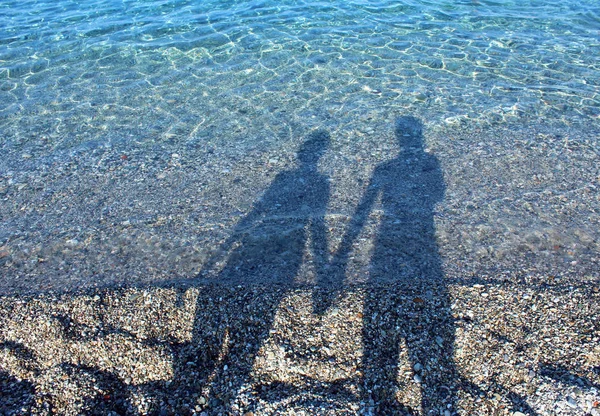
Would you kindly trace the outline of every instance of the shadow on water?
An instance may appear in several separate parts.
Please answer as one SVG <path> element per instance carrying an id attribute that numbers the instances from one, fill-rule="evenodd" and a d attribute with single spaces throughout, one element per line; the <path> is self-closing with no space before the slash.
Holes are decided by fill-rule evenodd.
<path id="1" fill-rule="evenodd" d="M 329 148 L 330 138 L 327 132 L 317 131 L 308 136 L 298 152 L 298 167 L 280 173 L 247 216 L 240 220 L 229 237 L 206 263 L 192 286 L 198 286 L 198 297 L 194 298 L 181 286 L 173 285 L 181 305 L 196 302 L 191 337 L 140 336 L 136 329 L 121 329 L 120 316 L 139 305 L 136 296 L 125 295 L 117 310 L 108 301 L 98 296 L 97 311 L 101 323 L 94 326 L 82 325 L 68 316 L 54 313 L 50 318 L 67 342 L 121 339 L 158 351 L 167 351 L 172 360 L 172 378 L 168 381 L 154 380 L 133 386 L 116 374 L 87 364 L 63 363 L 60 370 L 78 383 L 97 386 L 83 409 L 108 409 L 121 413 L 134 413 L 133 397 L 146 397 L 150 414 L 192 414 L 195 407 L 210 414 L 233 414 L 256 409 L 258 400 L 278 406 L 327 409 L 327 413 L 356 414 L 358 405 L 362 414 L 454 414 L 457 408 L 458 392 L 463 391 L 474 397 L 483 397 L 484 391 L 461 376 L 453 361 L 456 329 L 435 234 L 434 207 L 444 198 L 445 186 L 439 161 L 423 149 L 422 123 L 414 117 L 402 117 L 396 120 L 395 132 L 399 148 L 398 157 L 376 166 L 363 196 L 349 221 L 337 251 L 329 256 L 325 215 L 330 193 L 329 179 L 317 169 L 319 160 Z M 303 375 L 302 387 L 288 381 L 253 379 L 252 372 L 260 351 L 272 335 L 276 314 L 292 289 L 299 274 L 311 274 L 320 287 L 312 296 L 312 319 L 319 320 L 333 309 L 346 292 L 360 293 L 361 312 L 355 315 L 362 330 L 361 361 L 355 374 L 320 380 Z M 366 281 L 356 290 L 350 276 L 354 252 L 361 249 L 359 236 L 370 231 L 373 244 Z M 17 386 L 9 393 L 14 400 L 34 388 L 27 382 L 15 384 L 8 374 L 0 374 L 0 382 Z M 496 389 L 508 397 L 513 405 L 530 414 L 535 414 L 522 397 L 500 387 Z M 26 349 L 6 342 L 3 348 L 24 361 L 37 361 Z M 304 356 L 291 358 L 311 363 L 327 360 L 319 351 L 308 353 Z M 349 357 L 339 357 L 330 367 L 352 361 Z M 296 327 L 292 325 L 289 336 L 293 338 Z"/>
<path id="2" fill-rule="evenodd" d="M 335 260 L 338 271 L 344 271 L 354 243 L 379 200 L 381 212 L 370 265 L 368 285 L 394 283 L 399 280 L 411 281 L 420 287 L 436 282 L 437 292 L 427 294 L 436 299 L 436 310 L 413 314 L 398 309 L 393 302 L 387 302 L 383 299 L 366 296 L 364 305 L 363 348 L 363 397 L 379 411 L 410 411 L 398 403 L 395 397 L 397 367 L 403 335 L 408 348 L 410 361 L 415 371 L 416 381 L 422 383 L 422 406 L 425 411 L 430 410 L 429 401 L 445 396 L 450 392 L 441 389 L 448 374 L 454 372 L 452 361 L 453 329 L 449 297 L 442 284 L 443 272 L 436 242 L 433 214 L 435 205 L 443 199 L 445 188 L 442 172 L 438 160 L 423 150 L 422 124 L 414 117 L 402 117 L 396 120 L 395 133 L 400 150 L 399 156 L 376 167 L 365 193 L 352 218 Z M 416 303 L 425 303 L 427 299 L 415 298 Z M 433 366 L 439 371 L 431 371 Z M 447 402 L 452 405 L 450 397 Z"/>
<path id="3" fill-rule="evenodd" d="M 322 155 L 327 151 L 330 141 L 329 133 L 322 131 L 316 131 L 311 134 L 303 144 L 297 155 L 300 166 L 295 169 L 282 172 L 277 176 L 262 197 L 255 203 L 252 211 L 237 224 L 229 239 L 222 244 L 218 251 L 203 267 L 200 277 L 204 276 L 222 260 L 226 263 L 217 275 L 206 280 L 226 285 L 237 284 L 273 284 L 292 285 L 304 260 L 306 242 L 311 246 L 308 253 L 315 268 L 315 273 L 321 276 L 327 250 L 327 236 L 324 220 L 327 203 L 329 199 L 329 179 L 317 171 L 317 164 Z"/>
<path id="4" fill-rule="evenodd" d="M 440 164 L 436 157 L 424 151 L 422 123 L 414 117 L 404 116 L 396 119 L 395 134 L 399 148 L 398 157 L 377 166 L 348 226 L 347 231 L 332 262 L 333 268 L 340 277 L 333 280 L 342 280 L 347 274 L 348 263 L 354 245 L 370 216 L 376 215 L 378 223 L 371 256 L 367 284 L 367 292 L 363 307 L 363 320 L 362 399 L 373 414 L 453 414 L 457 406 L 457 391 L 467 391 L 474 397 L 484 397 L 484 391 L 461 376 L 454 363 L 455 325 L 451 309 L 451 300 L 445 280 L 435 232 L 434 209 L 444 198 L 445 184 Z M 420 403 L 409 406 L 403 404 L 403 391 L 412 381 L 420 386 Z M 403 352 L 414 375 L 410 381 L 398 382 L 398 369 L 400 358 Z M 510 402 L 530 414 L 536 414 L 519 395 L 513 394 Z"/>
<path id="5" fill-rule="evenodd" d="M 311 134 L 298 153 L 299 167 L 279 174 L 251 212 L 236 227 L 231 236 L 205 266 L 200 278 L 224 287 L 245 286 L 275 287 L 267 301 L 258 301 L 255 296 L 228 296 L 219 306 L 228 311 L 248 311 L 248 313 L 227 313 L 234 318 L 207 324 L 205 317 L 196 319 L 192 344 L 221 346 L 197 363 L 206 373 L 210 407 L 233 410 L 232 404 L 251 384 L 250 375 L 259 351 L 269 336 L 277 310 L 305 261 L 313 265 L 314 280 L 320 288 L 313 291 L 313 314 L 321 317 L 335 304 L 350 284 L 347 280 L 349 262 L 358 238 L 370 217 L 379 212 L 378 225 L 375 235 L 362 308 L 362 339 L 363 357 L 358 380 L 342 380 L 326 383 L 308 380 L 303 390 L 284 382 L 259 383 L 258 396 L 267 401 L 296 396 L 296 406 L 305 400 L 325 406 L 329 403 L 362 402 L 363 412 L 375 414 L 428 414 L 456 408 L 456 390 L 468 390 L 475 396 L 482 394 L 478 387 L 461 378 L 453 362 L 455 329 L 435 234 L 434 208 L 444 197 L 445 188 L 441 167 L 436 157 L 424 151 L 421 121 L 413 117 L 401 117 L 396 120 L 395 131 L 400 151 L 397 157 L 376 167 L 367 188 L 348 225 L 340 246 L 331 259 L 327 258 L 327 234 L 324 220 L 329 194 L 329 181 L 317 169 L 317 163 L 329 146 L 330 137 L 322 131 Z M 406 383 L 398 382 L 398 370 L 402 347 L 414 377 Z M 421 400 L 411 406 L 402 404 L 410 393 L 409 383 L 419 385 Z M 512 403 L 534 414 L 518 396 Z M 180 361 L 183 376 L 185 363 L 198 361 L 193 355 Z M 218 328 L 211 339 L 206 341 L 207 328 Z M 350 381 L 359 385 L 358 393 L 347 387 Z M 309 390 L 313 399 L 302 398 Z M 215 314 L 216 319 L 223 319 L 222 314 Z M 208 271 L 217 268 L 217 274 Z M 199 303 L 196 308 L 207 307 Z"/>
<path id="6" fill-rule="evenodd" d="M 211 390 L 211 401 L 216 404 L 235 398 L 246 381 L 251 370 L 258 351 L 267 337 L 279 304 L 286 292 L 285 288 L 292 286 L 307 255 L 311 261 L 317 281 L 322 275 L 327 253 L 327 235 L 325 225 L 325 213 L 329 196 L 329 179 L 317 171 L 317 163 L 329 147 L 330 137 L 326 131 L 317 131 L 310 134 L 296 155 L 300 165 L 295 169 L 279 173 L 263 196 L 256 202 L 252 211 L 237 224 L 229 239 L 222 244 L 217 253 L 204 266 L 199 278 L 219 285 L 278 286 L 282 287 L 275 296 L 270 298 L 270 305 L 249 305 L 250 298 L 236 298 L 236 303 L 228 306 L 232 310 L 255 310 L 259 306 L 262 311 L 260 325 L 242 314 L 243 324 L 229 322 L 221 327 L 220 341 L 233 335 L 225 332 L 227 327 L 233 327 L 244 333 L 244 339 L 232 341 L 225 357 L 219 359 L 219 367 L 211 374 L 214 381 Z M 216 276 L 204 277 L 221 262 L 225 263 Z M 221 373 L 225 368 L 229 374 L 236 374 L 235 378 L 229 378 Z M 203 327 L 204 322 L 195 322 L 195 330 Z M 200 334 L 194 334 L 193 339 L 199 339 Z"/>
<path id="7" fill-rule="evenodd" d="M 401 117 L 396 120 L 395 133 L 400 150 L 397 157 L 376 167 L 364 195 L 351 219 L 339 249 L 332 262 L 340 281 L 346 274 L 348 262 L 357 238 L 376 209 L 379 213 L 378 223 L 369 269 L 367 287 L 390 286 L 376 297 L 366 293 L 363 309 L 363 399 L 377 415 L 389 412 L 413 413 L 412 409 L 400 404 L 396 397 L 402 387 L 397 384 L 397 371 L 401 345 L 407 346 L 409 362 L 415 373 L 414 382 L 421 384 L 421 409 L 427 415 L 434 403 L 445 403 L 451 410 L 455 404 L 448 385 L 457 375 L 453 362 L 454 329 L 447 290 L 443 283 L 444 274 L 435 236 L 434 207 L 443 199 L 445 187 L 439 161 L 432 155 L 425 152 L 423 147 L 422 124 L 414 117 Z M 397 297 L 410 296 L 414 305 L 403 306 Z M 411 289 L 401 289 L 408 284 Z"/>

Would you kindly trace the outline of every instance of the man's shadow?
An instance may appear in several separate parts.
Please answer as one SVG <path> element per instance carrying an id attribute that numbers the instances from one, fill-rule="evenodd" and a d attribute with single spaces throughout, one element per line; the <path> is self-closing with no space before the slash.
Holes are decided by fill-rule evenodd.
<path id="1" fill-rule="evenodd" d="M 318 171 L 318 162 L 330 145 L 330 135 L 324 131 L 315 131 L 305 140 L 297 154 L 298 167 L 278 174 L 262 197 L 255 203 L 251 212 L 238 223 L 228 239 L 219 246 L 218 252 L 207 261 L 199 277 L 200 281 L 225 288 L 240 286 L 250 289 L 257 286 L 268 289 L 269 297 L 256 304 L 251 295 L 225 299 L 232 304 L 219 305 L 227 310 L 228 322 L 194 322 L 193 342 L 197 343 L 205 338 L 204 328 L 219 328 L 218 333 L 212 335 L 208 345 L 219 345 L 222 351 L 213 351 L 210 357 L 200 357 L 200 366 L 213 362 L 212 375 L 205 374 L 210 380 L 210 405 L 230 408 L 243 385 L 248 382 L 252 366 L 259 350 L 269 335 L 277 309 L 289 286 L 293 284 L 303 263 L 308 257 L 313 265 L 316 280 L 320 280 L 327 253 L 327 238 L 324 218 L 330 192 L 329 179 Z M 222 319 L 224 315 L 216 312 L 215 319 Z M 207 305 L 196 305 L 201 309 Z M 236 375 L 233 379 L 229 378 L 230 374 Z"/>
<path id="2" fill-rule="evenodd" d="M 424 151 L 421 121 L 413 117 L 401 117 L 396 120 L 395 133 L 400 149 L 397 157 L 376 167 L 363 197 L 350 221 L 345 235 L 332 263 L 339 273 L 346 274 L 353 245 L 375 210 L 379 209 L 379 224 L 375 235 L 366 291 L 373 289 L 379 295 L 365 294 L 363 314 L 363 394 L 365 403 L 370 403 L 377 415 L 391 412 L 412 413 L 416 410 L 401 405 L 396 396 L 401 387 L 397 382 L 400 345 L 407 345 L 411 367 L 416 368 L 415 375 L 416 382 L 421 384 L 421 406 L 425 415 L 431 409 L 431 403 L 447 395 L 448 391 L 439 389 L 445 384 L 442 378 L 455 372 L 452 364 L 454 332 L 447 289 L 443 284 L 443 270 L 435 235 L 434 206 L 443 199 L 445 187 L 440 164 L 436 157 Z M 408 296 L 412 301 L 407 305 L 399 300 Z M 452 406 L 451 398 L 442 399 Z"/>
<path id="3" fill-rule="evenodd" d="M 435 156 L 425 151 L 421 122 L 413 117 L 405 116 L 396 119 L 395 134 L 400 150 L 397 157 L 376 167 L 367 188 L 352 217 L 339 247 L 331 262 L 330 269 L 337 271 L 333 281 L 348 281 L 349 259 L 354 250 L 353 246 L 370 219 L 378 222 L 370 262 L 363 307 L 362 401 L 373 414 L 445 414 L 455 414 L 459 389 L 475 397 L 486 395 L 481 389 L 461 375 L 454 362 L 455 324 L 451 309 L 451 301 L 435 234 L 434 212 L 436 204 L 444 200 L 445 186 L 440 164 Z M 522 397 L 508 393 L 512 403 L 531 414 L 535 414 Z M 400 380 L 401 355 L 407 358 L 411 379 Z M 415 403 L 413 391 L 408 383 L 416 383 L 420 392 L 420 400 Z M 330 295 L 325 308 L 333 301 Z"/>

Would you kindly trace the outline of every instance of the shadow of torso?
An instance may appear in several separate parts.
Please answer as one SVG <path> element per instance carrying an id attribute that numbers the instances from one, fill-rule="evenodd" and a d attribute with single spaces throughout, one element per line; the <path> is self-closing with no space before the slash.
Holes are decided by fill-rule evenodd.
<path id="1" fill-rule="evenodd" d="M 397 158 L 378 166 L 375 170 L 367 192 L 374 199 L 379 195 L 381 199 L 381 210 L 377 235 L 371 260 L 370 281 L 388 281 L 400 278 L 417 279 L 441 279 L 443 274 L 436 241 L 433 214 L 435 204 L 442 200 L 444 192 L 444 183 L 439 163 L 435 157 L 421 151 L 401 152 Z"/>
<path id="2" fill-rule="evenodd" d="M 280 173 L 260 200 L 255 204 L 254 208 L 236 227 L 232 235 L 231 247 L 225 265 L 214 280 L 217 284 L 292 284 L 304 259 L 306 252 L 324 251 L 319 245 L 324 241 L 323 219 L 329 195 L 329 183 L 327 178 L 313 169 L 301 168 Z M 311 242 L 311 247 L 307 247 L 307 242 Z"/>

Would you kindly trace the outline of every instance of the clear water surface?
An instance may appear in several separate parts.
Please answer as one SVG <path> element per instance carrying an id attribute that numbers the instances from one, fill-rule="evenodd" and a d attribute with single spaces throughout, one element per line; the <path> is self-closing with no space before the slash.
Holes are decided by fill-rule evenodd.
<path id="1" fill-rule="evenodd" d="M 206 250 L 218 246 L 282 171 L 293 169 L 297 147 L 312 129 L 325 129 L 332 138 L 331 150 L 320 160 L 320 170 L 331 179 L 331 196 L 327 210 L 331 251 L 343 234 L 343 224 L 352 214 L 375 166 L 395 157 L 394 119 L 410 115 L 424 123 L 426 147 L 441 163 L 447 192 L 436 213 L 436 231 L 447 274 L 486 263 L 492 272 L 517 269 L 515 259 L 546 266 L 552 274 L 575 265 L 593 270 L 599 248 L 598 137 L 600 110 L 600 3 L 596 0 L 484 0 L 326 1 L 278 0 L 224 1 L 8 0 L 0 2 L 0 258 L 5 272 L 5 287 L 32 286 L 34 281 L 82 278 L 80 283 L 115 276 L 195 276 L 204 260 Z"/>
<path id="2" fill-rule="evenodd" d="M 469 120 L 481 123 L 494 123 L 524 118 L 545 118 L 572 123 L 576 120 L 597 120 L 600 114 L 600 7 L 596 0 L 462 1 L 169 1 L 3 1 L 0 7 L 0 141 L 25 141 L 32 135 L 49 135 L 52 146 L 70 146 L 99 138 L 116 141 L 132 137 L 141 142 L 169 139 L 191 141 L 209 137 L 230 137 L 236 133 L 277 142 L 285 124 L 293 119 L 338 130 L 351 130 L 356 120 L 370 108 L 385 108 L 416 115 L 430 122 L 458 123 Z"/>

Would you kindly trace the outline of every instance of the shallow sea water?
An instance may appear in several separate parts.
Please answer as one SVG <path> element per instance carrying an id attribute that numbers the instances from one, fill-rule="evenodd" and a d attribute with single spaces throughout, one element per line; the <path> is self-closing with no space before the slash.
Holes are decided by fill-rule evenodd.
<path id="1" fill-rule="evenodd" d="M 339 2 L 273 1 L 138 2 L 134 1 L 46 1 L 4 2 L 1 8 L 0 101 L 2 141 L 27 141 L 33 135 L 48 135 L 53 147 L 72 146 L 91 140 L 107 141 L 134 140 L 145 143 L 171 139 L 183 142 L 238 139 L 242 135 L 251 140 L 278 143 L 290 132 L 286 125 L 295 122 L 351 132 L 364 114 L 376 109 L 415 114 L 430 123 L 470 121 L 488 123 L 540 117 L 565 121 L 597 119 L 600 114 L 599 78 L 600 32 L 600 8 L 596 1 L 468 1 Z"/>
<path id="2" fill-rule="evenodd" d="M 2 199 L 0 241 L 4 291 L 109 283 L 195 277 L 215 246 L 226 240 L 238 220 L 245 217 L 279 174 L 294 167 L 298 146 L 315 128 L 328 132 L 332 144 L 318 166 L 331 185 L 326 217 L 330 224 L 329 249 L 333 254 L 376 166 L 397 155 L 393 124 L 398 117 L 415 116 L 424 126 L 425 151 L 438 158 L 447 189 L 437 208 L 435 222 L 440 253 L 449 276 L 491 274 L 514 268 L 513 256 L 531 264 L 532 251 L 541 269 L 560 275 L 569 266 L 595 270 L 598 246 L 598 133 L 600 110 L 600 7 L 596 1 L 380 1 L 376 2 L 250 1 L 79 1 L 4 1 L 0 8 L 0 195 Z"/>
<path id="3" fill-rule="evenodd" d="M 597 310 L 600 284 L 600 4 L 599 0 L 406 0 L 402 1 L 202 0 L 143 1 L 121 0 L 5 0 L 0 2 L 0 309 L 0 386 L 0 408 L 11 414 L 422 414 L 593 414 L 600 383 Z"/>

